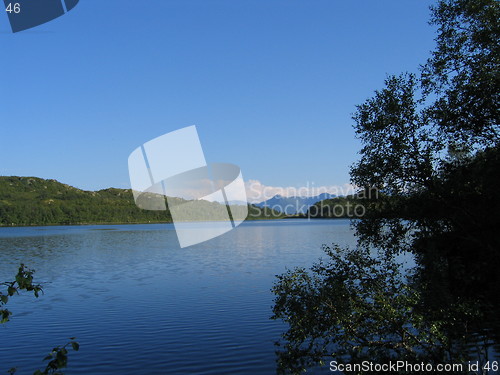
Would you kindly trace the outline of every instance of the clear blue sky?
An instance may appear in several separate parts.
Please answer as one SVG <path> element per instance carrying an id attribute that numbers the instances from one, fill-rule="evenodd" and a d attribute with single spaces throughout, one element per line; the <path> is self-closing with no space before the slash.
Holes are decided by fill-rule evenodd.
<path id="1" fill-rule="evenodd" d="M 354 108 L 382 86 L 385 75 L 417 70 L 434 46 L 434 29 L 428 25 L 430 0 L 340 1 L 330 0 L 151 0 L 138 2 L 129 0 L 82 0 L 71 12 L 49 23 L 12 35 L 5 12 L 0 12 L 0 175 L 17 175 L 53 178 L 77 187 L 91 190 L 109 187 L 129 187 L 127 160 L 129 153 L 146 141 L 184 126 L 197 125 L 207 160 L 239 164 L 246 180 L 254 179 L 271 186 L 302 186 L 308 181 L 322 186 L 349 182 L 348 167 L 356 160 L 359 144 L 354 135 L 351 118 Z"/>

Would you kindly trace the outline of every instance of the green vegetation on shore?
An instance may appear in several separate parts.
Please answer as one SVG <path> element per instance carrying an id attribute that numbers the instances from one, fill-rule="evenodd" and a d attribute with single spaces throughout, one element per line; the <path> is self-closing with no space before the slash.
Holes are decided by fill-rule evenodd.
<path id="1" fill-rule="evenodd" d="M 66 225 L 75 224 L 107 224 L 130 223 L 168 223 L 173 221 L 169 210 L 161 211 L 151 211 L 138 208 L 135 204 L 131 189 L 124 189 L 110 188 L 97 191 L 85 191 L 56 181 L 33 177 L 0 176 L 0 226 Z M 283 215 L 250 205 L 247 219 L 255 219 L 278 218 Z M 206 202 L 207 205 L 217 205 L 222 209 L 226 209 L 222 204 Z"/>
<path id="2" fill-rule="evenodd" d="M 379 202 L 379 193 L 374 192 L 373 196 L 361 192 L 357 194 L 327 199 L 317 202 L 309 208 L 307 212 L 301 217 L 314 218 L 359 218 L 364 216 L 368 205 L 372 206 L 374 202 Z"/>

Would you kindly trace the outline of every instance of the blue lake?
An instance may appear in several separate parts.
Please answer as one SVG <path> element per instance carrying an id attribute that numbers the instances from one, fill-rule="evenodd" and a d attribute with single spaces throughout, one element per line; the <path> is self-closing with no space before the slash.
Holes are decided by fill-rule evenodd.
<path id="1" fill-rule="evenodd" d="M 207 242 L 180 250 L 172 224 L 0 228 L 0 281 L 12 280 L 20 262 L 35 269 L 35 281 L 43 284 L 45 294 L 36 299 L 31 293 L 12 297 L 7 306 L 13 313 L 11 321 L 0 326 L 0 374 L 12 367 L 18 367 L 16 375 L 32 374 L 35 369 L 44 367 L 42 359 L 52 347 L 66 343 L 74 335 L 81 346 L 80 352 L 70 352 L 68 374 L 275 374 L 275 342 L 286 327 L 282 322 L 271 320 L 273 300 L 271 291 L 276 275 L 296 266 L 310 266 L 324 255 L 321 244 L 353 245 L 355 240 L 347 220 L 283 220 L 246 222 L 231 232 Z"/>

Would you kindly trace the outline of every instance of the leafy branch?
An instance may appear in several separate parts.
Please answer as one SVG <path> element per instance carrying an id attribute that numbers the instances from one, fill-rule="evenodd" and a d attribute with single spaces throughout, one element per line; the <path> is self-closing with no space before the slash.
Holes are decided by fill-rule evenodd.
<path id="1" fill-rule="evenodd" d="M 19 294 L 20 291 L 25 291 L 32 292 L 37 299 L 43 291 L 41 285 L 33 283 L 33 275 L 35 271 L 21 264 L 15 277 L 14 281 L 0 283 L 3 286 L 7 288 L 5 292 L 0 291 L 0 324 L 8 322 L 12 313 L 5 306 L 9 301 L 10 297 Z M 68 359 L 68 351 L 69 347 L 75 351 L 79 351 L 79 343 L 75 341 L 75 337 L 71 337 L 69 342 L 62 346 L 54 347 L 48 355 L 43 360 L 48 362 L 44 370 L 36 370 L 32 375 L 64 375 L 60 370 L 67 367 Z M 12 375 L 17 372 L 17 368 L 13 367 L 6 372 Z"/>

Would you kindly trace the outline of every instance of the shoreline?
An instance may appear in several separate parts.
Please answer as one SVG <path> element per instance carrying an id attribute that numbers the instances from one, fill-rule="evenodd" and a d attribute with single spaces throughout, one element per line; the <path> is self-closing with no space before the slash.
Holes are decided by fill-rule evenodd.
<path id="1" fill-rule="evenodd" d="M 0 224 L 0 228 L 18 228 L 39 227 L 74 226 L 86 226 L 109 225 L 137 225 L 160 224 L 174 224 L 174 221 L 162 221 L 154 222 L 148 221 L 150 222 L 102 222 L 80 223 L 62 223 L 42 224 L 38 224 L 10 225 Z M 272 217 L 266 218 L 245 219 L 245 221 L 269 221 L 291 219 L 314 220 L 325 220 L 354 219 L 347 217 L 317 218 L 309 217 Z M 196 221 L 191 222 L 196 224 Z M 200 222 L 205 222 L 203 221 L 197 221 Z"/>

